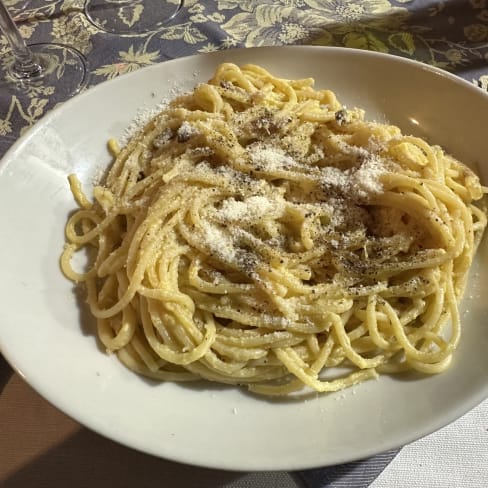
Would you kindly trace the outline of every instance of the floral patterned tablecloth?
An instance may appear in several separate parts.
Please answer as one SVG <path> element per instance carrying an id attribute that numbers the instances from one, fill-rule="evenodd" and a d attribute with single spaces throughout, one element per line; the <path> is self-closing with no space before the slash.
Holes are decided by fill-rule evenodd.
<path id="1" fill-rule="evenodd" d="M 453 72 L 484 89 L 488 89 L 488 0 L 456 0 L 444 1 L 422 0 L 365 0 L 361 1 L 345 0 L 223 0 L 207 1 L 187 0 L 178 15 L 161 30 L 137 36 L 124 36 L 105 33 L 90 23 L 84 12 L 84 0 L 5 0 L 24 38 L 30 43 L 51 41 L 76 47 L 87 58 L 90 75 L 88 87 L 146 66 L 177 57 L 229 48 L 293 44 L 340 46 L 378 51 L 415 59 Z M 12 93 L 8 86 L 0 83 L 0 157 L 28 126 L 30 126 L 58 102 L 52 87 L 35 88 L 22 95 Z M 133 4 L 124 9 L 122 21 L 128 26 L 136 24 L 145 0 L 134 0 Z M 0 35 L 0 63 L 7 63 L 11 54 L 5 37 Z M 176 5 L 180 0 L 168 0 Z"/>

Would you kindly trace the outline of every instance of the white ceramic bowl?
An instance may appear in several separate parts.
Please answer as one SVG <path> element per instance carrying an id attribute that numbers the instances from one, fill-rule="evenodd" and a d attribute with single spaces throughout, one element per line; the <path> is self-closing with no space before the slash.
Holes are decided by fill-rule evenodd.
<path id="1" fill-rule="evenodd" d="M 209 78 L 219 62 L 258 63 L 282 78 L 315 77 L 317 87 L 331 88 L 346 105 L 365 107 L 369 119 L 386 120 L 397 125 L 405 132 L 426 137 L 430 142 L 440 144 L 466 163 L 478 165 L 483 182 L 488 184 L 488 95 L 452 75 L 412 61 L 370 52 L 334 48 L 279 47 L 230 51 L 185 58 L 156 65 L 100 85 L 54 110 L 17 142 L 3 160 L 0 169 L 0 260 L 2 268 L 0 284 L 0 347 L 3 354 L 32 387 L 61 410 L 89 428 L 133 448 L 173 460 L 222 469 L 251 470 L 292 470 L 340 463 L 364 457 L 408 443 L 451 422 L 488 396 L 488 332 L 486 295 L 488 274 L 479 272 L 487 264 L 488 249 L 485 241 L 481 247 L 462 308 L 463 332 L 460 346 L 450 371 L 437 376 L 382 377 L 346 391 L 328 395 L 312 395 L 306 400 L 262 399 L 235 388 L 209 384 L 155 384 L 130 373 L 113 357 L 103 355 L 89 326 L 90 321 L 72 287 L 59 271 L 58 260 L 64 241 L 63 229 L 68 213 L 75 207 L 65 177 L 74 170 L 87 186 L 110 161 L 106 148 L 107 139 L 120 136 L 141 108 L 154 106 L 160 101 Z"/>

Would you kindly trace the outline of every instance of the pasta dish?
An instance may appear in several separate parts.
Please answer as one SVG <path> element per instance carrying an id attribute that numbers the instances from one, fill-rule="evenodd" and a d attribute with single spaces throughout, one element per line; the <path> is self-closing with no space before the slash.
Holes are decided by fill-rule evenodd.
<path id="1" fill-rule="evenodd" d="M 93 188 L 93 198 L 87 198 L 74 174 L 68 178 L 79 209 L 68 219 L 61 267 L 67 278 L 85 285 L 89 309 L 96 319 L 99 340 L 131 370 L 159 381 L 184 381 L 200 379 L 245 386 L 253 392 L 266 395 L 284 395 L 307 387 L 319 392 L 336 391 L 380 375 L 413 370 L 426 374 L 440 373 L 449 366 L 461 335 L 458 305 L 465 288 L 468 271 L 487 221 L 482 199 L 486 190 L 471 170 L 438 147 L 416 137 L 405 135 L 395 126 L 366 120 L 363 110 L 344 108 L 332 91 L 314 88 L 314 79 L 286 80 L 277 78 L 259 66 L 224 63 L 217 68 L 211 80 L 176 98 L 140 129 L 121 149 L 114 140 L 108 144 L 115 158 L 102 183 Z M 74 265 L 73 259 L 79 250 L 86 250 L 91 263 L 84 270 Z"/>

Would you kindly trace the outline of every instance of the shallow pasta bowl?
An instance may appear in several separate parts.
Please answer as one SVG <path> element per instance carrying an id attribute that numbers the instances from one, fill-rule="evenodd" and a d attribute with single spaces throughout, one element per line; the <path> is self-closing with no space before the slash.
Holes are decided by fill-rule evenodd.
<path id="1" fill-rule="evenodd" d="M 0 282 L 0 348 L 5 357 L 33 388 L 61 410 L 94 431 L 139 450 L 173 460 L 222 469 L 249 470 L 299 469 L 335 464 L 362 458 L 408 443 L 451 422 L 488 396 L 488 329 L 487 325 L 488 305 L 481 298 L 488 289 L 488 277 L 479 271 L 488 264 L 488 247 L 486 239 L 481 244 L 461 307 L 463 327 L 461 342 L 450 370 L 438 376 L 384 376 L 338 393 L 323 395 L 312 394 L 305 399 L 262 399 L 239 389 L 202 382 L 194 384 L 152 383 L 126 370 L 114 356 L 107 356 L 99 348 L 82 301 L 59 270 L 58 259 L 64 243 L 64 223 L 74 204 L 67 182 L 67 174 L 77 172 L 83 185 L 89 188 L 111 161 L 105 145 L 109 138 L 122 136 L 126 127 L 142 112 L 209 77 L 220 62 L 257 63 L 283 78 L 315 77 L 317 88 L 331 88 L 345 105 L 365 108 L 368 118 L 397 124 L 404 132 L 424 137 L 478 170 L 484 184 L 488 184 L 488 169 L 486 131 L 488 124 L 488 94 L 452 75 L 415 62 L 376 53 L 336 48 L 306 47 L 279 47 L 229 51 L 190 57 L 159 64 L 100 85 L 51 112 L 21 138 L 4 157 L 0 167 L 0 213 L 2 278 Z"/>

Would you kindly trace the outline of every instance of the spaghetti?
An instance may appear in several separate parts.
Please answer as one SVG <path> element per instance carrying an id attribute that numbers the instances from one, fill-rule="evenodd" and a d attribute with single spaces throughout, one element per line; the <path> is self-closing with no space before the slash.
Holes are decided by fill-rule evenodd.
<path id="1" fill-rule="evenodd" d="M 97 320 L 99 338 L 108 351 L 116 351 L 121 361 L 136 372 L 157 380 L 181 381 L 199 379 L 246 386 L 254 392 L 267 395 L 284 395 L 307 386 L 319 392 L 336 391 L 381 374 L 413 370 L 429 374 L 443 372 L 449 365 L 461 334 L 458 306 L 475 250 L 486 224 L 485 212 L 473 202 L 482 199 L 485 190 L 474 173 L 441 149 L 415 137 L 402 135 L 398 127 L 365 121 L 362 110 L 346 110 L 330 90 L 316 90 L 312 79 L 282 80 L 253 64 L 240 67 L 229 63 L 220 65 L 211 80 L 172 101 L 120 150 L 114 140 L 110 143 L 116 158 L 103 183 L 93 189 L 93 203 L 85 196 L 75 175 L 70 176 L 71 189 L 80 207 L 66 222 L 67 243 L 60 262 L 66 277 L 86 285 L 88 307 Z M 76 251 L 86 247 L 94 253 L 89 269 L 77 272 L 71 262 Z"/>

